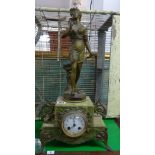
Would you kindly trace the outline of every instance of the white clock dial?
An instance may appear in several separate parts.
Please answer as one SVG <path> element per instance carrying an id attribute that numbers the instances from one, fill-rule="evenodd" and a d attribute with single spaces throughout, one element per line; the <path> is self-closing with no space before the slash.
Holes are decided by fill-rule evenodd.
<path id="1" fill-rule="evenodd" d="M 86 119 L 84 115 L 80 113 L 75 112 L 71 112 L 64 116 L 64 118 L 62 122 L 62 128 L 64 132 L 67 136 L 73 137 L 77 137 L 81 135 L 85 132 L 86 128 Z"/>

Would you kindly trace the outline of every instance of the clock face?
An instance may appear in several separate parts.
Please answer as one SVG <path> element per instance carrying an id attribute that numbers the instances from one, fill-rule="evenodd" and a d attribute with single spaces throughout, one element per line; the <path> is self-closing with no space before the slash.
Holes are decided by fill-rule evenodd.
<path id="1" fill-rule="evenodd" d="M 66 114 L 63 119 L 62 124 L 62 129 L 65 134 L 70 137 L 77 137 L 83 134 L 86 130 L 86 118 L 82 113 L 76 112 L 72 112 L 67 114 Z"/>

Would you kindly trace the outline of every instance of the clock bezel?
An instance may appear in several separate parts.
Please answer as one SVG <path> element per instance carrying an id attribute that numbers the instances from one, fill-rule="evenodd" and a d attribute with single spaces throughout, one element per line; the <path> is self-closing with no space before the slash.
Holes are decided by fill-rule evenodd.
<path id="1" fill-rule="evenodd" d="M 65 135 L 69 136 L 67 137 L 75 138 L 80 136 L 84 134 L 87 128 L 88 121 L 87 120 L 86 115 L 81 112 L 74 111 L 70 111 L 72 112 L 69 112 L 65 114 L 64 115 L 62 119 L 61 127 Z M 67 131 L 64 127 L 64 122 L 67 116 L 72 115 L 72 114 L 77 115 L 83 118 L 84 122 L 85 122 L 85 126 L 83 130 L 82 131 L 78 133 L 72 134 L 69 133 L 68 130 Z"/>

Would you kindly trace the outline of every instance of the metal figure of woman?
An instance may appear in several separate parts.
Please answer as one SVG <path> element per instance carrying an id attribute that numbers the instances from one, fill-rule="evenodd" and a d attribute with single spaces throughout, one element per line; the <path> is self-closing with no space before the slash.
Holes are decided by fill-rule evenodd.
<path id="1" fill-rule="evenodd" d="M 82 25 L 80 21 L 81 21 L 82 14 L 78 8 L 71 8 L 70 10 L 70 14 L 71 18 L 69 20 L 69 26 L 67 30 L 62 34 L 62 38 L 69 36 L 71 41 L 71 47 L 69 52 L 69 56 L 70 64 L 65 65 L 64 68 L 67 72 L 67 82 L 68 86 L 67 89 L 67 93 L 71 94 L 73 96 L 79 94 L 80 94 L 78 89 L 77 87 L 77 83 L 79 79 L 82 66 L 84 60 L 85 46 L 89 53 L 89 57 L 93 56 L 93 54 L 91 52 L 90 46 L 88 42 L 88 40 L 87 29 Z"/>

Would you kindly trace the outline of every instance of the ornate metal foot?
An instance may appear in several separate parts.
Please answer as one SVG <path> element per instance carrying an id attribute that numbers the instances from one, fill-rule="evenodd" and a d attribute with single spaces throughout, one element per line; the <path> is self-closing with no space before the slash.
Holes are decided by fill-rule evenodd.
<path id="1" fill-rule="evenodd" d="M 45 131 L 42 131 L 40 136 L 40 140 L 43 148 L 47 143 L 48 142 L 49 142 L 53 140 L 54 140 L 54 136 L 52 134 Z"/>
<path id="2" fill-rule="evenodd" d="M 104 144 L 105 144 L 106 150 L 111 151 L 113 150 L 111 148 L 108 144 L 108 135 L 107 128 L 105 128 L 105 129 L 99 132 L 96 137 L 97 140 L 103 140 Z"/>

